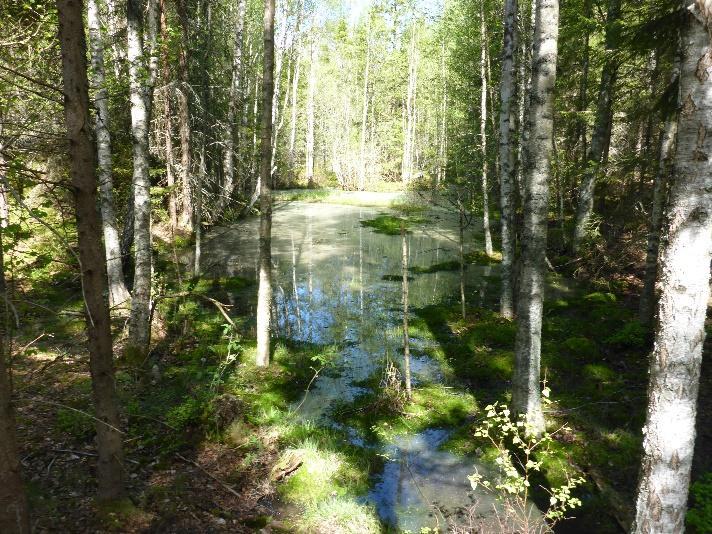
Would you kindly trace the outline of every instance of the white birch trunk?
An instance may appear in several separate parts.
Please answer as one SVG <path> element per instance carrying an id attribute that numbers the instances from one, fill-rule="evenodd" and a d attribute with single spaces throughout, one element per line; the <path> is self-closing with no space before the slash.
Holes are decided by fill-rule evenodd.
<path id="1" fill-rule="evenodd" d="M 501 232 L 502 251 L 500 312 L 502 316 L 509 319 L 513 318 L 513 273 L 515 232 L 514 225 L 514 208 L 515 156 L 513 144 L 514 130 L 516 122 L 512 100 L 515 83 L 515 74 L 514 53 L 517 39 L 516 24 L 518 7 L 517 0 L 506 0 L 504 15 L 504 36 L 502 70 L 500 85 L 499 144 Z"/>
<path id="2" fill-rule="evenodd" d="M 365 189 L 366 171 L 366 140 L 368 112 L 368 92 L 370 68 L 370 22 L 367 27 L 366 44 L 366 52 L 364 73 L 363 86 L 363 96 L 361 124 L 360 143 L 359 168 L 359 176 L 358 189 L 362 191 Z"/>
<path id="3" fill-rule="evenodd" d="M 694 4 L 686 14 L 682 44 L 683 56 L 680 80 L 681 110 L 678 122 L 677 146 L 673 172 L 675 177 L 671 190 L 667 219 L 668 224 L 660 261 L 660 282 L 661 292 L 658 308 L 658 324 L 650 366 L 649 401 L 644 429 L 643 458 L 636 507 L 636 515 L 632 533 L 680 533 L 684 531 L 688 492 L 695 438 L 695 425 L 703 343 L 705 338 L 704 326 L 710 292 L 710 260 L 712 248 L 712 47 L 708 31 L 709 12 L 700 12 L 699 4 Z"/>
<path id="4" fill-rule="evenodd" d="M 130 295 L 125 285 L 118 227 L 114 210 L 111 143 L 109 129 L 108 95 L 105 85 L 105 72 L 103 42 L 97 0 L 88 0 L 88 14 L 87 19 L 91 57 L 92 75 L 91 83 L 95 90 L 94 100 L 96 112 L 94 131 L 96 139 L 100 205 L 106 258 L 110 308 L 115 309 L 128 307 L 130 303 Z"/>
<path id="5" fill-rule="evenodd" d="M 297 44 L 294 79 L 292 86 L 291 111 L 289 150 L 290 177 L 292 182 L 294 181 L 295 160 L 296 160 L 295 154 L 297 130 L 298 110 L 298 94 L 300 74 L 301 54 Z"/>
<path id="6" fill-rule="evenodd" d="M 263 34 L 264 44 L 262 97 L 263 107 L 261 121 L 260 194 L 259 260 L 259 282 L 257 312 L 257 344 L 256 365 L 261 366 L 269 366 L 270 348 L 272 297 L 272 270 L 271 247 L 272 212 L 271 172 L 272 152 L 272 110 L 274 86 L 274 15 L 275 9 L 274 0 L 266 0 L 264 10 L 264 29 Z"/>
<path id="7" fill-rule="evenodd" d="M 314 138 L 315 120 L 314 113 L 315 104 L 314 100 L 316 87 L 316 71 L 317 53 L 313 42 L 310 49 L 310 68 L 307 95 L 307 121 L 306 144 L 306 176 L 308 187 L 312 187 L 314 178 Z"/>
<path id="8" fill-rule="evenodd" d="M 559 7 L 558 0 L 537 0 L 532 59 L 532 88 L 527 120 L 530 135 L 524 147 L 524 167 L 525 189 L 521 275 L 517 307 L 518 326 L 515 344 L 515 365 L 512 388 L 512 406 L 515 413 L 524 414 L 534 433 L 541 433 L 544 429 L 544 420 L 541 406 L 540 371 L 542 315 L 546 274 L 545 261 L 547 234 L 548 188 L 553 131 L 553 109 L 557 62 Z"/>
<path id="9" fill-rule="evenodd" d="M 132 185 L 134 200 L 134 248 L 135 266 L 132 303 L 129 324 L 129 347 L 137 353 L 133 356 L 140 357 L 147 352 L 150 339 L 150 311 L 152 263 L 150 225 L 150 185 L 148 156 L 149 122 L 144 74 L 148 65 L 144 55 L 141 29 L 142 21 L 142 11 L 138 0 L 129 0 L 128 5 L 127 33 L 128 37 L 127 54 L 129 63 L 131 123 L 133 143 L 133 174 Z"/>
<path id="10" fill-rule="evenodd" d="M 404 359 L 404 369 L 406 394 L 409 401 L 412 397 L 411 375 L 410 362 L 409 335 L 408 319 L 409 309 L 408 251 L 408 246 L 407 235 L 404 224 L 402 222 L 401 227 L 402 253 L 402 293 L 403 315 L 403 337 Z"/>
<path id="11" fill-rule="evenodd" d="M 490 257 L 493 252 L 489 216 L 488 182 L 487 169 L 487 143 L 486 139 L 487 109 L 487 92 L 486 49 L 487 43 L 485 26 L 484 9 L 482 4 L 480 4 L 480 26 L 481 44 L 480 73 L 481 80 L 480 103 L 480 136 L 482 163 L 481 177 L 483 210 L 483 227 L 485 252 Z"/>

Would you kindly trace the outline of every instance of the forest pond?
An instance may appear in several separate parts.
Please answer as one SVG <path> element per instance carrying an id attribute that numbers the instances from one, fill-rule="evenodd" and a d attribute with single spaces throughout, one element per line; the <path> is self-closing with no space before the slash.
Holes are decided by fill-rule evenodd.
<path id="1" fill-rule="evenodd" d="M 340 346 L 335 371 L 318 375 L 298 409 L 300 416 L 323 425 L 336 425 L 329 412 L 338 402 L 351 401 L 366 391 L 364 384 L 369 377 L 382 372 L 386 358 L 402 366 L 402 337 L 401 236 L 379 233 L 361 223 L 383 214 L 385 209 L 294 202 L 278 205 L 274 211 L 272 242 L 276 327 L 278 335 L 300 341 Z M 431 428 L 419 433 L 399 436 L 387 443 L 372 443 L 353 429 L 347 429 L 353 443 L 361 447 L 376 447 L 386 459 L 383 470 L 372 477 L 372 487 L 366 499 L 375 506 L 382 521 L 394 529 L 418 531 L 423 527 L 442 527 L 476 503 L 477 514 L 485 517 L 493 513 L 493 496 L 473 492 L 467 477 L 476 471 L 485 472 L 488 467 L 475 465 L 473 459 L 460 457 L 440 449 L 453 429 Z M 204 245 L 202 271 L 207 276 L 255 276 L 257 261 L 257 218 L 214 231 Z M 425 212 L 419 223 L 411 223 L 406 237 L 409 245 L 409 265 L 426 269 L 431 266 L 458 259 L 459 231 L 457 215 L 443 210 Z M 456 298 L 460 293 L 460 274 L 458 269 L 414 274 L 409 283 L 410 310 Z M 465 273 L 466 293 L 476 306 L 491 306 L 498 300 L 497 266 L 469 265 Z M 443 381 L 438 362 L 428 357 L 424 348 L 428 341 L 411 336 L 413 385 Z M 465 242 L 477 247 L 478 237 L 473 230 L 468 230 Z"/>

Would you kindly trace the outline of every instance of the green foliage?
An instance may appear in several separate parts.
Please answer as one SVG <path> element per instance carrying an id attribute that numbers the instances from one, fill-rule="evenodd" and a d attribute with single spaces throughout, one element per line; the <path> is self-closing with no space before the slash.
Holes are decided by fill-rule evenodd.
<path id="1" fill-rule="evenodd" d="M 526 509 L 532 481 L 536 473 L 541 471 L 545 460 L 552 456 L 551 447 L 556 433 L 571 430 L 564 426 L 554 433 L 544 432 L 540 437 L 535 433 L 522 414 L 514 418 L 507 407 L 496 402 L 485 407 L 485 417 L 475 432 L 475 436 L 482 439 L 495 450 L 494 461 L 501 475 L 499 479 L 491 480 L 477 472 L 469 477 L 473 490 L 479 485 L 491 491 L 496 491 L 498 498 L 511 503 L 519 503 L 508 509 Z M 586 480 L 580 476 L 567 476 L 566 482 L 546 490 L 549 494 L 549 506 L 543 511 L 546 521 L 553 524 L 565 518 L 568 513 L 581 506 L 581 500 L 573 495 L 572 491 Z M 545 399 L 550 395 L 546 387 L 542 393 Z"/>
<path id="2" fill-rule="evenodd" d="M 697 481 L 692 484 L 690 489 L 691 505 L 686 517 L 687 524 L 693 533 L 704 534 L 712 532 L 712 473 L 705 473 Z"/>

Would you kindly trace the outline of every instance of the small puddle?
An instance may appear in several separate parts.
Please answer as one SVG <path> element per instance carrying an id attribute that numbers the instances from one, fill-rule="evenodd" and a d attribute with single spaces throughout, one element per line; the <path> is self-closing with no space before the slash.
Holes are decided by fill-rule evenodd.
<path id="1" fill-rule="evenodd" d="M 276 327 L 281 335 L 300 341 L 337 344 L 342 347 L 335 363 L 339 373 L 324 373 L 315 380 L 299 411 L 302 417 L 345 430 L 355 445 L 369 446 L 354 429 L 343 428 L 329 418 L 329 408 L 338 402 L 350 401 L 368 390 L 358 385 L 380 370 L 387 355 L 399 363 L 402 359 L 401 308 L 401 284 L 382 279 L 401 271 L 401 237 L 380 234 L 362 226 L 360 221 L 373 218 L 386 210 L 380 209 L 292 202 L 274 209 L 272 249 L 274 276 Z M 423 527 L 445 527 L 444 516 L 452 517 L 473 506 L 484 515 L 492 512 L 494 501 L 489 494 L 473 491 L 466 477 L 478 469 L 482 473 L 488 468 L 439 449 L 452 431 L 433 427 L 419 434 L 399 437 L 391 444 L 379 445 L 381 454 L 388 458 L 381 473 L 375 476 L 367 500 L 375 505 L 382 520 L 393 528 L 417 532 Z M 227 228 L 216 229 L 204 245 L 202 270 L 205 274 L 216 276 L 255 276 L 258 257 L 257 220 L 252 219 Z M 424 267 L 458 259 L 458 232 L 456 216 L 439 211 L 428 224 L 415 225 L 409 236 L 409 265 Z M 415 275 L 409 285 L 410 309 L 450 301 L 459 294 L 459 271 L 443 271 Z M 491 306 L 499 298 L 496 294 L 498 267 L 468 266 L 465 280 L 467 293 L 477 306 Z M 438 363 L 424 353 L 434 342 L 412 338 L 412 365 L 415 383 L 443 381 L 443 374 Z M 468 231 L 466 242 L 478 244 L 478 240 Z"/>

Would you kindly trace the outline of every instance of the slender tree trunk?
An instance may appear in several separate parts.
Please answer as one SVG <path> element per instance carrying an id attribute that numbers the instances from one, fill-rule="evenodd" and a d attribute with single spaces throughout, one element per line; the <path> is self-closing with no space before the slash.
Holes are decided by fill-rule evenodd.
<path id="1" fill-rule="evenodd" d="M 82 288 L 84 298 L 91 374 L 96 420 L 98 463 L 97 467 L 98 499 L 103 500 L 116 500 L 124 496 L 121 437 L 118 404 L 115 386 L 109 308 L 105 296 L 108 288 L 104 250 L 102 245 L 101 222 L 96 206 L 97 196 L 97 179 L 95 171 L 96 154 L 88 121 L 89 107 L 85 36 L 83 22 L 82 4 L 80 0 L 57 0 L 65 102 L 65 120 L 71 165 L 70 172 L 75 203 Z"/>
<path id="2" fill-rule="evenodd" d="M 147 65 L 143 52 L 142 25 L 142 10 L 138 0 L 128 0 L 127 21 L 129 73 L 130 77 L 131 122 L 133 144 L 133 179 L 134 251 L 135 265 L 132 303 L 129 324 L 129 349 L 137 352 L 131 357 L 142 357 L 148 349 L 150 338 L 150 313 L 152 258 L 151 247 L 150 186 L 148 152 L 150 116 L 148 114 L 145 81 L 145 69 Z"/>
<path id="3" fill-rule="evenodd" d="M 515 71 L 514 54 L 517 44 L 516 24 L 518 7 L 517 0 L 506 0 L 504 15 L 504 37 L 501 80 L 500 85 L 499 139 L 501 232 L 502 252 L 501 277 L 502 288 L 500 302 L 500 312 L 502 316 L 509 319 L 513 318 L 513 287 L 514 239 L 514 208 L 515 154 L 513 142 L 516 121 L 512 99 L 515 86 Z"/>
<path id="4" fill-rule="evenodd" d="M 599 90 L 596 118 L 586 165 L 579 193 L 579 200 L 572 244 L 572 251 L 576 253 L 587 233 L 593 211 L 595 185 L 603 158 L 605 148 L 610 136 L 610 127 L 612 120 L 612 113 L 613 93 L 618 71 L 618 58 L 614 56 L 616 43 L 615 26 L 620 16 L 620 6 L 621 0 L 609 0 L 606 30 L 606 48 L 608 56 L 603 68 Z"/>
<path id="5" fill-rule="evenodd" d="M 109 303 L 112 308 L 129 306 L 130 296 L 125 284 L 118 227 L 114 211 L 111 143 L 109 131 L 108 95 L 105 85 L 103 39 L 100 26 L 97 0 L 88 0 L 88 18 L 87 16 L 91 54 L 92 84 L 96 90 L 95 97 L 96 120 L 95 129 L 98 164 L 99 191 L 105 251 L 107 260 L 107 268 L 109 291 Z"/>
<path id="6" fill-rule="evenodd" d="M 290 182 L 294 183 L 294 176 L 296 157 L 295 151 L 296 145 L 298 110 L 298 94 L 300 74 L 301 52 L 297 47 L 295 62 L 295 66 L 294 81 L 292 85 L 291 110 L 290 132 L 289 149 L 289 162 Z"/>
<path id="7" fill-rule="evenodd" d="M 447 82 L 446 55 L 445 42 L 441 42 L 441 72 L 442 92 L 440 130 L 439 142 L 438 167 L 436 178 L 436 188 L 444 181 L 447 164 L 447 113 L 448 109 L 447 105 L 448 101 Z"/>
<path id="8" fill-rule="evenodd" d="M 644 282 L 639 307 L 639 318 L 642 324 L 651 325 L 654 316 L 656 302 L 655 293 L 655 287 L 658 271 L 658 259 L 660 244 L 660 233 L 662 228 L 664 208 L 671 168 L 670 161 L 673 155 L 673 148 L 677 125 L 677 119 L 673 117 L 666 120 L 660 146 L 659 167 L 654 180 L 654 188 L 650 224 L 648 235 L 645 267 Z"/>
<path id="9" fill-rule="evenodd" d="M 658 262 L 660 243 L 660 235 L 662 227 L 665 206 L 672 167 L 675 139 L 677 132 L 677 116 L 671 116 L 666 119 L 661 136 L 659 151 L 658 168 L 654 180 L 654 188 L 650 224 L 647 242 L 644 282 L 639 305 L 639 318 L 641 323 L 645 325 L 652 325 L 656 304 L 656 291 L 655 287 L 658 273 Z M 678 81 L 681 61 L 681 50 L 678 50 L 673 71 L 671 83 Z"/>
<path id="10" fill-rule="evenodd" d="M 257 310 L 257 351 L 256 362 L 258 366 L 268 366 L 270 357 L 270 348 L 272 285 L 271 237 L 272 215 L 271 169 L 272 147 L 271 141 L 272 119 L 272 108 L 274 85 L 274 23 L 275 5 L 274 0 L 265 0 L 264 15 L 264 35 L 262 108 L 261 129 L 260 204 L 259 249 L 259 284 Z"/>
<path id="11" fill-rule="evenodd" d="M 682 41 L 685 45 L 680 77 L 681 110 L 678 122 L 677 144 L 667 219 L 668 225 L 660 259 L 660 281 L 661 293 L 658 305 L 658 325 L 651 359 L 648 410 L 643 435 L 643 457 L 633 532 L 642 534 L 683 532 L 695 438 L 695 424 L 703 344 L 705 337 L 704 326 L 710 293 L 710 259 L 712 255 L 712 190 L 710 186 L 712 167 L 712 49 L 709 35 L 710 11 L 701 11 L 699 3 L 684 13 L 685 20 Z"/>
<path id="12" fill-rule="evenodd" d="M 308 84 L 307 99 L 307 120 L 306 143 L 306 175 L 308 187 L 312 187 L 314 178 L 314 154 L 315 104 L 314 100 L 316 87 L 316 69 L 317 55 L 315 51 L 315 44 L 312 42 L 310 49 L 310 68 Z"/>
<path id="13" fill-rule="evenodd" d="M 483 227 L 485 251 L 488 256 L 491 256 L 493 252 L 489 216 L 489 206 L 487 166 L 488 166 L 486 133 L 487 119 L 487 91 L 486 52 L 487 41 L 486 36 L 484 10 L 482 2 L 480 5 L 480 26 L 481 44 L 480 73 L 481 80 L 480 103 L 480 137 L 482 161 L 482 175 L 481 182 L 482 186 L 483 218 Z"/>
<path id="14" fill-rule="evenodd" d="M 408 84 L 404 111 L 405 115 L 404 120 L 404 143 L 403 150 L 402 167 L 401 171 L 403 183 L 408 184 L 412 178 L 413 156 L 414 148 L 413 150 L 414 141 L 413 137 L 414 129 L 415 107 L 415 97 L 417 69 L 417 61 L 416 26 L 413 24 L 409 55 L 409 69 Z"/>
<path id="15" fill-rule="evenodd" d="M 30 534 L 30 527 L 28 505 L 21 474 L 21 466 L 17 446 L 15 420 L 12 407 L 12 383 L 7 340 L 8 336 L 8 327 L 6 286 L 4 272 L 4 261 L 2 243 L 3 226 L 0 230 L 0 437 L 0 504 L 0 531 L 9 534 Z"/>
<path id="16" fill-rule="evenodd" d="M 537 11 L 536 6 L 536 0 L 531 1 L 529 22 L 522 16 L 520 21 L 522 26 L 520 45 L 520 56 L 518 76 L 518 124 L 519 136 L 516 162 L 516 183 L 519 199 L 522 204 L 525 196 L 525 180 L 523 174 L 526 165 L 524 148 L 529 138 L 529 124 L 526 119 L 530 103 L 530 98 L 532 78 L 532 52 L 533 44 L 531 40 L 536 24 Z M 515 223 L 515 227 L 520 226 Z"/>
<path id="17" fill-rule="evenodd" d="M 403 312 L 403 338 L 404 360 L 404 369 L 406 393 L 409 401 L 412 397 L 411 374 L 410 363 L 409 334 L 408 320 L 409 308 L 409 291 L 408 268 L 408 247 L 407 236 L 404 224 L 401 222 L 402 258 L 402 290 Z"/>
<path id="18" fill-rule="evenodd" d="M 363 96 L 360 141 L 359 168 L 359 176 L 358 189 L 362 191 L 365 189 L 366 173 L 366 140 L 368 112 L 368 94 L 370 67 L 370 20 L 367 26 L 366 43 L 366 52 L 364 72 L 363 83 Z"/>
<path id="19" fill-rule="evenodd" d="M 174 234 L 178 226 L 177 204 L 175 187 L 174 156 L 172 132 L 172 115 L 170 91 L 166 90 L 164 101 L 164 106 L 165 136 L 164 145 L 166 164 L 166 173 L 167 185 L 169 190 L 168 201 L 169 220 L 171 225 L 171 230 Z M 160 0 L 160 22 L 162 49 L 163 70 L 162 74 L 164 86 L 168 87 L 171 78 L 170 71 L 169 40 L 165 0 Z"/>
<path id="20" fill-rule="evenodd" d="M 464 234 L 465 226 L 464 207 L 458 198 L 459 226 L 459 274 L 461 313 L 463 320 L 466 319 L 466 304 L 465 281 L 465 268 L 464 245 Z"/>
<path id="21" fill-rule="evenodd" d="M 552 147 L 554 90 L 556 78 L 559 8 L 558 0 L 537 0 L 532 60 L 532 91 L 527 121 L 530 134 L 524 149 L 526 195 L 525 193 L 521 275 L 517 308 L 518 326 L 515 344 L 515 365 L 512 389 L 512 406 L 515 413 L 524 414 L 534 433 L 541 433 L 544 429 L 544 420 L 541 405 L 540 382 L 541 330 L 545 282 L 545 261 L 547 234 L 548 181 L 551 170 L 550 160 Z"/>
<path id="22" fill-rule="evenodd" d="M 193 273 L 195 277 L 199 276 L 201 272 L 200 268 L 202 248 L 202 222 L 203 186 L 206 182 L 206 173 L 207 175 L 205 156 L 206 145 L 205 134 L 203 134 L 200 140 L 199 159 L 199 177 L 195 189 L 195 226 L 194 231 L 195 235 L 194 254 L 194 260 Z"/>
<path id="23" fill-rule="evenodd" d="M 181 201 L 180 224 L 186 231 L 193 232 L 193 202 L 191 188 L 191 127 L 190 122 L 188 61 L 189 45 L 189 24 L 187 11 L 186 0 L 177 0 L 176 5 L 181 27 L 181 40 L 178 57 L 178 68 L 180 87 L 178 94 L 178 117 L 181 152 L 181 167 L 180 171 L 181 195 Z"/>
<path id="24" fill-rule="evenodd" d="M 224 160 L 223 164 L 224 178 L 224 184 L 217 203 L 217 213 L 221 214 L 230 201 L 235 185 L 235 148 L 238 144 L 238 126 L 242 123 L 238 113 L 242 108 L 241 102 L 243 97 L 242 78 L 243 34 L 246 6 L 246 0 L 238 0 L 237 7 L 237 17 L 235 29 L 235 39 L 232 68 L 232 77 L 229 98 L 226 129 L 223 142 L 224 146 Z"/>

